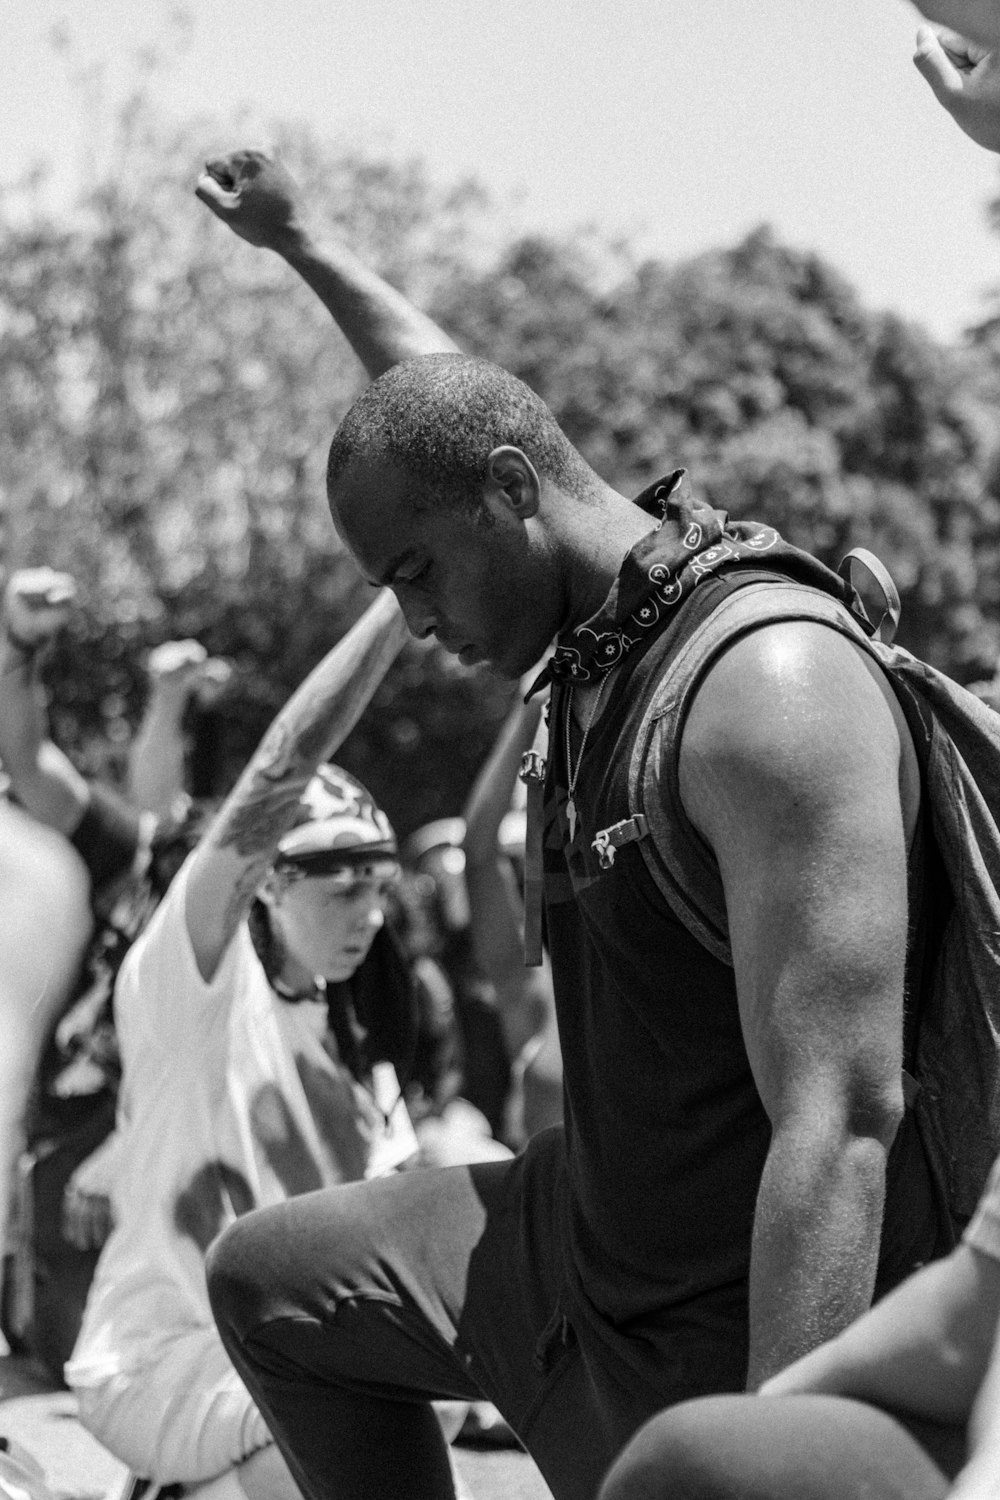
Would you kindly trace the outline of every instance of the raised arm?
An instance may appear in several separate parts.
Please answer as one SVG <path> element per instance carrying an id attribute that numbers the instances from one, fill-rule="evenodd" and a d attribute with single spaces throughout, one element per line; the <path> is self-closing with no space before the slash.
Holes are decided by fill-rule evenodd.
<path id="1" fill-rule="evenodd" d="M 189 935 L 202 977 L 210 980 L 261 884 L 281 838 L 293 822 L 298 801 L 317 766 L 331 756 L 356 723 L 406 637 L 406 627 L 392 594 L 384 590 L 349 632 L 301 684 L 271 726 L 195 854 L 188 876 L 186 914 Z"/>
<path id="2" fill-rule="evenodd" d="M 11 576 L 4 594 L 0 623 L 0 760 L 8 775 L 16 801 L 37 819 L 68 837 L 74 833 L 91 799 L 86 781 L 49 737 L 47 706 L 38 668 L 46 649 L 71 614 L 75 593 L 73 578 L 46 567 L 17 571 Z"/>
<path id="3" fill-rule="evenodd" d="M 184 715 L 191 700 L 221 691 L 230 675 L 228 663 L 208 656 L 204 647 L 197 640 L 185 639 L 161 643 L 150 652 L 147 668 L 149 691 L 143 718 L 130 747 L 128 759 L 128 791 L 133 804 L 160 817 L 169 815 L 185 792 L 185 752 Z"/>
<path id="4" fill-rule="evenodd" d="M 458 351 L 454 342 L 431 320 L 338 241 L 318 234 L 296 183 L 282 165 L 259 151 L 243 150 L 208 161 L 195 190 L 198 197 L 239 236 L 253 245 L 275 251 L 297 272 L 323 303 L 372 379 L 402 360 L 432 353 Z"/>
<path id="5" fill-rule="evenodd" d="M 751 1387 L 835 1333 L 868 1308 L 874 1288 L 888 1151 L 901 1118 L 902 1023 L 907 921 L 907 821 L 901 801 L 901 777 L 913 775 L 912 748 L 882 685 L 851 645 L 822 626 L 802 623 L 766 627 L 734 645 L 710 671 L 692 707 L 681 748 L 680 785 L 684 808 L 717 857 L 725 893 L 739 1006 L 748 1057 L 773 1132 L 757 1200 L 751 1258 L 749 1383 Z"/>

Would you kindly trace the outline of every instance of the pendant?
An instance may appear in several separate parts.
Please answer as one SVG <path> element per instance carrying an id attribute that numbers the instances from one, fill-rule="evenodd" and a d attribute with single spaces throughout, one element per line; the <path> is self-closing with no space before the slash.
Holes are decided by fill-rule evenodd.
<path id="1" fill-rule="evenodd" d="M 567 801 L 566 808 L 566 812 L 569 828 L 570 838 L 571 844 L 575 839 L 577 816 L 577 812 L 573 795 L 570 794 Z"/>

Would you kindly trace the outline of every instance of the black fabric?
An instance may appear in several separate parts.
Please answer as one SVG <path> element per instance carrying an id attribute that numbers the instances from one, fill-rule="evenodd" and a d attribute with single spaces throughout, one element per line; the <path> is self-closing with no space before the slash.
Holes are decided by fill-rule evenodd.
<path id="1" fill-rule="evenodd" d="M 89 802 L 70 840 L 85 863 L 90 875 L 94 897 L 98 898 L 103 889 L 131 870 L 140 845 L 141 833 L 140 814 L 122 798 L 109 789 L 95 782 L 88 782 Z"/>
<path id="2" fill-rule="evenodd" d="M 611 868 L 603 871 L 590 844 L 597 831 L 629 816 L 628 770 L 648 699 L 672 656 L 724 593 L 766 576 L 759 568 L 738 566 L 701 585 L 640 650 L 631 652 L 608 681 L 602 712 L 590 731 L 576 787 L 577 831 L 571 842 L 566 815 L 565 688 L 555 690 L 545 802 L 546 910 L 566 1083 L 569 1184 L 567 1223 L 575 1311 L 584 1318 L 599 1317 L 621 1327 L 683 1305 L 697 1310 L 709 1335 L 728 1322 L 734 1338 L 746 1339 L 746 1291 L 755 1200 L 771 1132 L 746 1056 L 732 970 L 707 952 L 672 913 L 651 878 L 637 844 L 620 849 Z M 890 1159 L 880 1292 L 907 1274 L 917 1262 L 948 1249 L 914 1124 L 908 1115 Z M 580 733 L 572 729 L 574 769 Z"/>

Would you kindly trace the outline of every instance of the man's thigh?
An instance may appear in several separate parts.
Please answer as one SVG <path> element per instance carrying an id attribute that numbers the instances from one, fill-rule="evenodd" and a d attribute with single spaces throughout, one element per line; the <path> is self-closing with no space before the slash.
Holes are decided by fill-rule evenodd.
<path id="1" fill-rule="evenodd" d="M 532 1186 L 526 1193 L 524 1159 L 409 1173 L 306 1195 L 241 1218 L 221 1238 L 209 1256 L 209 1285 L 222 1334 L 237 1365 L 269 1366 L 282 1375 L 394 1400 L 489 1397 L 519 1432 L 531 1416 L 559 1360 L 546 1355 L 561 1287 L 554 1185 L 561 1145 L 552 1147 L 552 1166 L 531 1172 Z"/>

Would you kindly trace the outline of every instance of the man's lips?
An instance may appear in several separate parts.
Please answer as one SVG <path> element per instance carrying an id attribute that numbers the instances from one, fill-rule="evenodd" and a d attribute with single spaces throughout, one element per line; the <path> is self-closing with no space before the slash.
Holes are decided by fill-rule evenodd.
<path id="1" fill-rule="evenodd" d="M 435 632 L 436 639 L 446 652 L 456 656 L 464 665 L 483 660 L 482 654 L 478 647 L 468 642 L 459 642 L 445 635 Z"/>

